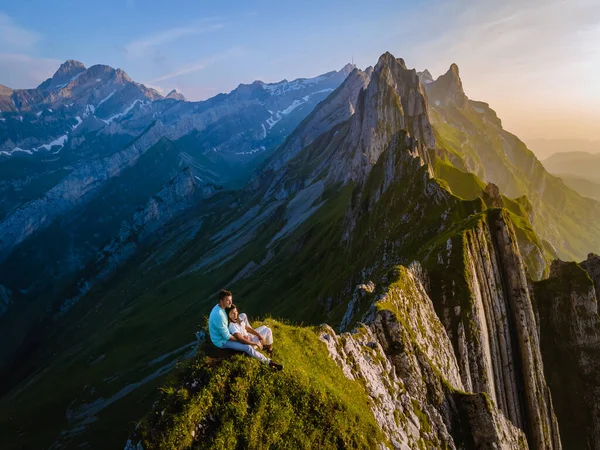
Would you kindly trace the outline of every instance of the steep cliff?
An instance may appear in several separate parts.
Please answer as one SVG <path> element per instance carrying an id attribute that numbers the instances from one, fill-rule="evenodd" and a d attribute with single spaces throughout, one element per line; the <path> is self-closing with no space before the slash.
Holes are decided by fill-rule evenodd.
<path id="1" fill-rule="evenodd" d="M 540 352 L 539 338 L 523 260 L 520 254 L 515 231 L 506 210 L 491 209 L 486 214 L 473 217 L 465 228 L 440 244 L 438 252 L 427 264 L 431 271 L 432 298 L 455 347 L 464 385 L 468 390 L 488 392 L 491 398 L 511 421 L 525 431 L 532 448 L 560 448 L 559 432 L 543 370 L 544 366 Z"/>
<path id="2" fill-rule="evenodd" d="M 548 383 L 551 388 L 565 449 L 600 449 L 600 384 L 598 376 L 600 369 L 600 318 L 598 314 L 598 296 L 596 286 L 600 265 L 599 258 L 591 253 L 586 261 L 579 263 L 556 260 L 552 263 L 550 277 L 534 284 L 535 301 L 539 312 L 541 347 Z"/>

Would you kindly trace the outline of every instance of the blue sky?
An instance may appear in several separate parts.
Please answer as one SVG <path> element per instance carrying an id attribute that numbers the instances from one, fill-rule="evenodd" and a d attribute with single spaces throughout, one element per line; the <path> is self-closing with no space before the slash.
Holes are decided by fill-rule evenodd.
<path id="1" fill-rule="evenodd" d="M 202 1 L 108 0 L 97 2 L 19 0 L 0 3 L 0 83 L 15 88 L 33 87 L 51 75 L 62 61 L 75 58 L 88 66 L 100 63 L 122 68 L 135 80 L 167 91 L 175 87 L 192 100 L 203 99 L 255 80 L 274 81 L 312 76 L 340 68 L 352 59 L 361 69 L 374 64 L 385 50 L 405 59 L 409 67 L 427 68 L 436 76 L 446 71 L 453 61 L 459 65 L 466 93 L 472 98 L 489 102 L 498 112 L 508 129 L 524 137 L 574 137 L 600 139 L 600 43 L 600 2 L 593 0 L 472 1 L 464 0 L 453 2 L 435 0 L 395 1 L 308 1 L 299 2 L 233 1 L 211 2 Z"/>

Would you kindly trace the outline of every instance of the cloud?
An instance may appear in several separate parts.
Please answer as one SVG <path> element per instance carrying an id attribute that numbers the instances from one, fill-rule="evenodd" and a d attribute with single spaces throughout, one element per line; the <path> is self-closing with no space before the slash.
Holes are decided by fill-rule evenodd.
<path id="1" fill-rule="evenodd" d="M 52 76 L 62 62 L 60 60 L 49 58 L 33 58 L 27 55 L 10 53 L 0 53 L 0 83 L 8 86 L 12 88 L 31 88 L 36 87 L 44 80 Z"/>
<path id="2" fill-rule="evenodd" d="M 162 95 L 164 96 L 165 95 L 172 90 L 157 85 L 147 84 L 149 83 L 144 83 L 144 85 L 148 88 L 154 89 Z"/>
<path id="3" fill-rule="evenodd" d="M 0 43 L 2 43 L 2 47 L 7 46 L 12 46 L 24 48 L 33 46 L 41 39 L 41 35 L 38 33 L 27 29 L 19 25 L 7 14 L 1 11 L 0 12 Z"/>
<path id="4" fill-rule="evenodd" d="M 146 83 L 157 83 L 183 75 L 199 71 L 219 61 L 235 57 L 240 55 L 243 49 L 239 47 L 234 47 L 224 52 L 199 60 L 187 65 L 178 68 L 173 71 L 150 80 Z"/>
<path id="5" fill-rule="evenodd" d="M 460 2 L 435 3 L 429 14 L 416 20 L 408 20 L 407 28 L 388 38 L 394 42 L 393 47 L 402 48 L 397 57 L 407 54 L 407 62 L 421 70 L 427 67 L 434 76 L 445 72 L 453 61 L 458 64 L 466 93 L 470 98 L 484 100 L 496 110 L 507 128 L 521 136 L 584 135 L 581 123 L 585 122 L 586 129 L 592 130 L 591 122 L 600 120 L 600 86 L 597 82 L 597 74 L 600 69 L 600 50 L 597 44 L 600 38 L 600 3 L 592 0 L 532 0 L 528 2 L 509 0 L 503 2 L 464 0 Z M 413 39 L 414 45 L 403 45 L 409 39 Z"/>
<path id="6" fill-rule="evenodd" d="M 207 19 L 194 26 L 184 27 L 180 27 L 162 31 L 158 33 L 139 39 L 130 42 L 125 46 L 125 50 L 128 55 L 135 58 L 147 56 L 151 53 L 156 53 L 159 47 L 172 43 L 184 37 L 215 31 L 223 28 L 223 24 L 218 23 L 214 23 L 214 19 Z"/>

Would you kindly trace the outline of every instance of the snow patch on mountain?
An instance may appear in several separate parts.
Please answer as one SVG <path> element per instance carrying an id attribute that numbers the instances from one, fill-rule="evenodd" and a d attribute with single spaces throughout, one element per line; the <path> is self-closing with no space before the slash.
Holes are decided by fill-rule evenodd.
<path id="1" fill-rule="evenodd" d="M 94 114 L 96 109 L 94 105 L 88 104 L 87 104 L 83 113 L 83 117 L 86 118 L 89 116 Z"/>
<path id="2" fill-rule="evenodd" d="M 73 130 L 77 128 L 82 122 L 82 118 L 81 120 L 80 116 L 76 116 L 75 119 L 77 120 L 77 124 L 73 126 L 72 127 Z"/>
<path id="3" fill-rule="evenodd" d="M 326 79 L 325 75 L 307 79 L 298 79 L 288 83 L 287 79 L 277 83 L 263 84 L 262 87 L 272 95 L 282 95 L 290 91 L 298 90 L 304 88 L 309 87 L 322 81 Z"/>
<path id="4" fill-rule="evenodd" d="M 250 155 L 263 151 L 265 151 L 265 146 L 262 146 L 257 149 L 253 149 L 249 151 L 243 152 L 237 152 L 234 154 L 239 155 Z"/>
<path id="5" fill-rule="evenodd" d="M 104 103 L 108 100 L 116 93 L 116 89 L 115 89 L 107 96 L 100 101 L 96 107 L 96 108 L 98 107 Z"/>
<path id="6" fill-rule="evenodd" d="M 135 101 L 122 112 L 114 115 L 109 118 L 110 119 L 102 120 L 106 123 L 109 124 L 115 120 L 125 116 L 134 108 L 136 104 L 141 103 L 139 104 L 143 105 L 146 103 L 139 99 L 136 99 Z"/>
<path id="7" fill-rule="evenodd" d="M 330 89 L 326 89 L 314 92 L 305 96 L 300 99 L 295 99 L 290 106 L 280 111 L 274 112 L 270 110 L 267 111 L 271 114 L 271 117 L 267 119 L 266 123 L 269 125 L 269 129 L 271 129 L 283 118 L 282 115 L 287 115 L 293 112 L 295 109 L 309 101 L 311 96 L 321 93 L 332 92 L 334 89 L 328 88 Z M 265 134 L 263 138 L 266 137 L 266 129 Z"/>
<path id="8" fill-rule="evenodd" d="M 37 152 L 42 149 L 49 151 L 54 147 L 59 146 L 59 148 L 52 154 L 57 154 L 63 148 L 65 143 L 68 139 L 68 135 L 66 134 L 52 141 L 48 144 L 44 144 L 31 150 L 27 149 L 23 149 L 19 147 L 15 147 L 12 151 L 0 151 L 0 154 L 10 156 L 14 153 L 18 152 L 22 152 L 31 155 L 35 152 Z"/>

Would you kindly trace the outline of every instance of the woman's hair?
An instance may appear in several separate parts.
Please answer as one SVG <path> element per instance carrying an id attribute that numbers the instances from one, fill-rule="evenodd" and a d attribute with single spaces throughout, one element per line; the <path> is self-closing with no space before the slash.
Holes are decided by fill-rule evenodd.
<path id="1" fill-rule="evenodd" d="M 237 310 L 237 306 L 234 304 L 231 305 L 231 306 L 225 309 L 227 316 L 229 322 L 231 322 L 231 320 L 229 316 L 230 311 L 235 310 L 233 309 Z M 239 315 L 238 317 L 238 322 L 239 320 Z"/>

